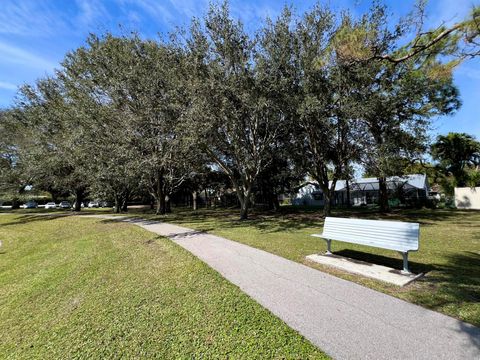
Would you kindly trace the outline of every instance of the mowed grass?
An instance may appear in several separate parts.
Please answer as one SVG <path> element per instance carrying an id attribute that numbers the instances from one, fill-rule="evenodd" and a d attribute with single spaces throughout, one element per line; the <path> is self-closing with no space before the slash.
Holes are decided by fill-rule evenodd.
<path id="1" fill-rule="evenodd" d="M 272 358 L 323 359 L 327 356 L 273 315 L 211 269 L 168 239 L 162 238 L 133 225 L 67 216 L 48 217 L 39 215 L 0 215 L 0 238 L 3 242 L 0 255 L 0 358 L 46 359 L 51 358 L 171 358 L 179 359 L 204 358 Z"/>
<path id="2" fill-rule="evenodd" d="M 420 222 L 420 248 L 418 252 L 412 252 L 409 256 L 411 271 L 418 273 L 423 272 L 427 275 L 420 280 L 402 288 L 306 261 L 304 256 L 325 251 L 326 245 L 324 240 L 309 235 L 322 232 L 323 222 L 320 209 L 303 209 L 284 207 L 280 214 L 254 212 L 249 221 L 238 221 L 238 209 L 220 210 L 179 211 L 166 217 L 150 217 L 161 219 L 195 229 L 207 231 L 290 259 L 403 299 L 480 326 L 480 211 L 440 210 L 400 210 L 384 215 L 368 210 L 335 210 L 333 216 Z M 356 259 L 402 269 L 402 259 L 397 252 L 333 241 L 332 246 L 334 253 Z"/>

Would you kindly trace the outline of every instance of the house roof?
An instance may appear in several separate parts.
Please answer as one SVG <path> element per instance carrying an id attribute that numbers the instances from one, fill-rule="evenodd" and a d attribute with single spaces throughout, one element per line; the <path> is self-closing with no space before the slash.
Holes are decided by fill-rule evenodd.
<path id="1" fill-rule="evenodd" d="M 390 189 L 395 189 L 402 185 L 405 190 L 412 189 L 422 189 L 429 190 L 426 174 L 411 174 L 410 175 L 387 177 L 387 187 Z M 360 191 L 373 190 L 378 191 L 379 187 L 377 178 L 358 178 L 349 181 L 350 191 Z M 318 183 L 313 181 L 300 188 L 296 196 L 300 197 L 311 194 L 321 193 Z M 335 187 L 335 191 L 346 191 L 346 180 L 338 180 Z"/>
<path id="2" fill-rule="evenodd" d="M 405 188 L 416 189 L 429 189 L 427 179 L 425 174 L 412 174 L 408 175 L 387 177 L 387 187 L 391 189 L 397 188 L 400 186 L 404 186 Z M 349 184 L 352 191 L 359 190 L 363 191 L 368 190 L 379 190 L 379 183 L 377 178 L 370 177 L 368 178 L 359 178 L 350 180 Z M 347 185 L 345 180 L 338 180 L 335 187 L 335 191 L 339 191 L 346 190 Z M 318 190 L 318 185 L 314 185 L 315 184 L 310 182 L 311 187 L 313 184 Z M 331 187 L 331 181 L 330 184 Z"/>
<path id="3" fill-rule="evenodd" d="M 387 177 L 387 187 L 392 189 L 400 186 L 404 186 L 408 188 L 424 189 L 428 187 L 426 176 L 425 174 L 412 174 L 408 175 Z M 350 190 L 379 190 L 379 182 L 377 178 L 370 177 L 368 178 L 359 178 L 350 180 Z M 340 191 L 346 189 L 347 185 L 345 180 L 338 180 L 335 187 L 335 191 Z"/>

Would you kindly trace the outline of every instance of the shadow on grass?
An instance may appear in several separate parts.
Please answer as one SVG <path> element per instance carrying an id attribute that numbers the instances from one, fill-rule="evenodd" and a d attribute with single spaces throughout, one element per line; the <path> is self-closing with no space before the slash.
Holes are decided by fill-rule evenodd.
<path id="1" fill-rule="evenodd" d="M 146 225 L 154 225 L 163 223 L 163 221 L 157 220 L 148 219 L 144 219 L 140 217 L 119 217 L 118 219 L 112 218 L 108 218 L 102 219 L 101 223 L 106 223 L 123 222 L 131 224 Z M 178 229 L 178 232 L 174 232 L 164 235 L 174 239 L 180 237 L 186 237 L 199 235 L 205 234 L 216 229 L 212 228 L 208 228 L 197 230 L 187 228 L 185 231 Z"/>
<path id="2" fill-rule="evenodd" d="M 480 253 L 459 250 L 458 252 L 436 252 L 436 257 L 424 262 L 409 261 L 410 268 L 415 273 L 426 273 L 427 276 L 404 288 L 386 291 L 391 294 L 402 294 L 401 297 L 430 309 L 440 311 L 464 319 L 477 326 L 480 326 L 480 317 L 478 305 L 480 301 Z M 319 209 L 298 209 L 287 207 L 277 213 L 265 211 L 252 211 L 250 219 L 246 221 L 238 221 L 238 209 L 202 209 L 195 212 L 187 209 L 175 209 L 175 213 L 164 216 L 143 214 L 149 219 L 197 229 L 191 235 L 223 228 L 238 231 L 246 230 L 250 227 L 259 230 L 259 233 L 271 233 L 309 229 L 313 232 L 322 227 L 323 219 Z M 347 209 L 336 209 L 332 216 L 417 222 L 425 226 L 437 226 L 444 223 L 472 228 L 477 227 L 479 212 L 447 210 L 405 210 L 396 210 L 384 215 L 370 209 L 359 211 Z M 334 252 L 336 254 L 354 259 L 387 266 L 397 269 L 402 269 L 402 260 L 392 252 L 392 256 L 375 254 L 361 251 L 344 249 Z M 477 333 L 467 326 L 460 330 L 469 334 L 474 342 Z M 459 220 L 464 224 L 459 224 Z"/>
<path id="3" fill-rule="evenodd" d="M 16 213 L 11 215 L 17 215 L 18 217 L 14 219 L 14 220 L 10 222 L 0 223 L 0 226 L 10 226 L 24 224 L 41 221 L 47 221 L 75 215 L 74 213 L 70 214 L 71 213 L 53 213 L 49 214 L 45 213 L 43 214 L 27 214 L 19 216 Z"/>
<path id="4" fill-rule="evenodd" d="M 457 220 L 459 216 L 465 217 L 478 216 L 478 212 L 477 214 L 471 212 L 447 209 L 394 209 L 386 214 L 375 210 L 369 211 L 357 211 L 357 209 L 335 209 L 333 212 L 333 216 L 342 217 L 348 217 L 378 220 L 388 220 L 410 222 L 417 222 L 425 226 L 433 225 L 437 222 L 442 222 L 452 220 Z"/>
<path id="5" fill-rule="evenodd" d="M 345 250 L 334 251 L 334 254 L 337 255 L 355 260 L 363 261 L 369 263 L 381 265 L 401 270 L 403 267 L 403 260 L 397 258 L 380 255 L 353 250 L 343 249 Z M 413 273 L 427 273 L 435 269 L 435 266 L 431 264 L 417 263 L 419 262 L 409 261 L 409 265 L 410 269 Z"/>
<path id="6" fill-rule="evenodd" d="M 438 270 L 444 275 L 449 286 L 449 291 L 453 291 L 454 296 L 460 296 L 463 300 L 476 303 L 480 303 L 480 254 L 470 251 L 468 252 L 464 252 L 446 255 L 447 261 L 445 264 L 437 265 Z"/>
<path id="7" fill-rule="evenodd" d="M 386 291 L 391 294 L 402 293 L 401 297 L 430 309 L 440 311 L 465 319 L 476 326 L 480 325 L 480 254 L 475 251 L 464 251 L 460 248 L 455 252 L 444 251 L 440 248 L 431 254 L 434 258 L 425 259 L 425 263 L 409 261 L 411 270 L 415 273 L 428 273 L 427 276 L 402 289 Z M 321 209 L 315 208 L 303 209 L 292 207 L 282 207 L 279 212 L 259 211 L 253 210 L 248 221 L 239 221 L 239 210 L 235 208 L 221 209 L 202 209 L 195 211 L 184 208 L 175 208 L 172 214 L 157 216 L 151 212 L 130 210 L 122 219 L 102 219 L 103 222 L 116 222 L 120 220 L 133 223 L 143 222 L 149 224 L 163 222 L 196 229 L 189 233 L 184 233 L 180 235 L 193 235 L 225 228 L 240 232 L 249 228 L 257 229 L 260 233 L 275 233 L 304 230 L 315 232 L 320 231 L 323 224 Z M 335 209 L 332 216 L 417 222 L 425 226 L 435 226 L 445 223 L 470 228 L 472 241 L 480 239 L 480 231 L 476 234 L 473 228 L 480 227 L 480 212 L 473 211 L 413 209 L 395 210 L 387 214 L 381 214 L 371 209 Z M 402 269 L 402 260 L 392 252 L 392 256 L 375 254 L 356 250 L 343 249 L 335 252 L 335 254 L 354 259 L 387 266 L 397 269 Z M 50 220 L 73 215 L 95 215 L 90 211 L 78 213 L 24 214 L 15 213 L 18 217 L 5 225 L 25 224 L 30 222 Z M 103 210 L 102 215 L 111 215 Z"/>
<path id="8" fill-rule="evenodd" d="M 443 308 L 456 308 L 460 317 L 467 318 L 468 322 L 480 327 L 480 254 L 472 252 L 460 252 L 462 253 L 446 255 L 447 262 L 444 264 L 434 264 L 435 270 L 430 276 L 423 280 L 429 285 L 429 291 L 422 294 L 417 294 L 417 303 L 434 310 L 439 310 Z M 476 338 L 472 338 L 475 344 L 479 345 L 480 335 L 480 329 L 477 329 Z M 428 292 L 435 292 L 434 296 Z"/>
<path id="9" fill-rule="evenodd" d="M 186 224 L 193 226 L 201 226 L 206 223 L 214 222 L 216 226 L 224 226 L 228 228 L 241 228 L 250 226 L 264 232 L 273 233 L 277 232 L 292 231 L 310 228 L 317 228 L 323 225 L 323 214 L 321 208 L 314 207 L 282 206 L 277 212 L 265 210 L 252 209 L 248 220 L 239 221 L 239 209 L 234 207 L 228 208 L 204 208 L 194 211 L 189 208 L 180 207 L 174 208 L 174 212 L 166 215 L 155 215 L 153 210 L 147 209 L 131 209 L 122 215 L 129 217 L 143 217 L 165 222 L 172 222 L 179 225 Z M 466 227 L 475 227 L 469 218 L 478 216 L 479 212 L 451 210 L 409 209 L 396 209 L 386 214 L 380 213 L 374 208 L 352 208 L 350 209 L 333 209 L 332 216 L 382 220 L 417 222 L 424 226 L 429 226 L 439 222 L 452 219 L 457 220 L 461 216 Z M 106 215 L 114 213 L 103 210 L 97 211 L 91 209 L 87 212 L 82 212 L 75 215 L 93 214 Z"/>
<path id="10" fill-rule="evenodd" d="M 235 208 L 223 209 L 201 209 L 197 211 L 193 211 L 186 209 L 176 209 L 175 213 L 164 217 L 159 217 L 165 221 L 170 219 L 177 223 L 185 223 L 196 224 L 211 220 L 229 227 L 243 227 L 247 225 L 269 233 L 296 230 L 321 226 L 323 223 L 323 217 L 322 210 L 318 208 L 306 207 L 282 206 L 278 212 L 252 210 L 248 220 L 239 221 L 239 210 Z M 472 217 L 478 216 L 478 212 L 452 210 L 410 209 L 396 209 L 388 213 L 380 213 L 376 209 L 362 208 L 354 208 L 350 209 L 333 209 L 332 217 L 347 217 L 365 219 L 417 222 L 424 226 L 428 226 L 433 225 L 437 222 L 456 220 L 460 216 L 465 219 L 465 225 L 471 227 L 471 223 L 468 219 Z"/>

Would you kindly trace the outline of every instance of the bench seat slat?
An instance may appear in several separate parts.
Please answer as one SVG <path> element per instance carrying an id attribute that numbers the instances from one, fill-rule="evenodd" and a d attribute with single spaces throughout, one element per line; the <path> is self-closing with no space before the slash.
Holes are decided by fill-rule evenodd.
<path id="1" fill-rule="evenodd" d="M 383 238 L 392 239 L 400 241 L 407 241 L 412 240 L 416 238 L 416 231 L 406 231 L 402 232 L 380 229 L 372 229 L 368 230 L 352 228 L 332 229 L 331 228 L 324 230 L 324 234 L 340 235 L 345 234 L 345 235 L 349 234 L 363 237 L 367 236 L 373 238 Z"/>
<path id="2" fill-rule="evenodd" d="M 407 238 L 402 237 L 393 235 L 389 233 L 380 233 L 378 232 L 367 235 L 357 232 L 352 231 L 346 232 L 330 231 L 322 234 L 326 237 L 334 238 L 337 240 L 343 239 L 348 240 L 349 238 L 357 240 L 360 239 L 367 239 L 370 241 L 377 241 L 380 243 L 403 244 L 409 246 L 414 246 L 418 243 L 415 239 Z"/>
<path id="3" fill-rule="evenodd" d="M 394 239 L 385 237 L 375 236 L 368 236 L 368 237 L 356 234 L 351 233 L 347 234 L 341 233 L 343 234 L 331 232 L 329 233 L 323 233 L 322 235 L 327 238 L 331 239 L 336 240 L 348 241 L 350 239 L 353 241 L 360 241 L 377 242 L 380 244 L 391 244 L 392 246 L 396 245 L 409 246 L 416 246 L 417 242 L 415 241 L 403 241 L 400 239 Z"/>

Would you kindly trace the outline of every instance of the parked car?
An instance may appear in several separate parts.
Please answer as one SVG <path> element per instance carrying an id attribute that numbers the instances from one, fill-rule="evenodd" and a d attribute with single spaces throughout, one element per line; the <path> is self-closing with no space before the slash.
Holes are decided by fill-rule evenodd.
<path id="1" fill-rule="evenodd" d="M 70 209 L 71 205 L 70 202 L 66 201 L 61 201 L 59 205 L 60 208 L 63 209 Z"/>
<path id="2" fill-rule="evenodd" d="M 26 209 L 29 209 L 38 208 L 38 204 L 34 201 L 32 200 L 30 201 L 29 201 L 22 206 Z"/>
<path id="3" fill-rule="evenodd" d="M 45 209 L 55 209 L 56 207 L 56 206 L 55 202 L 49 202 L 45 204 Z"/>
<path id="4" fill-rule="evenodd" d="M 88 208 L 97 208 L 99 207 L 99 203 L 96 201 L 90 201 L 88 204 Z"/>

